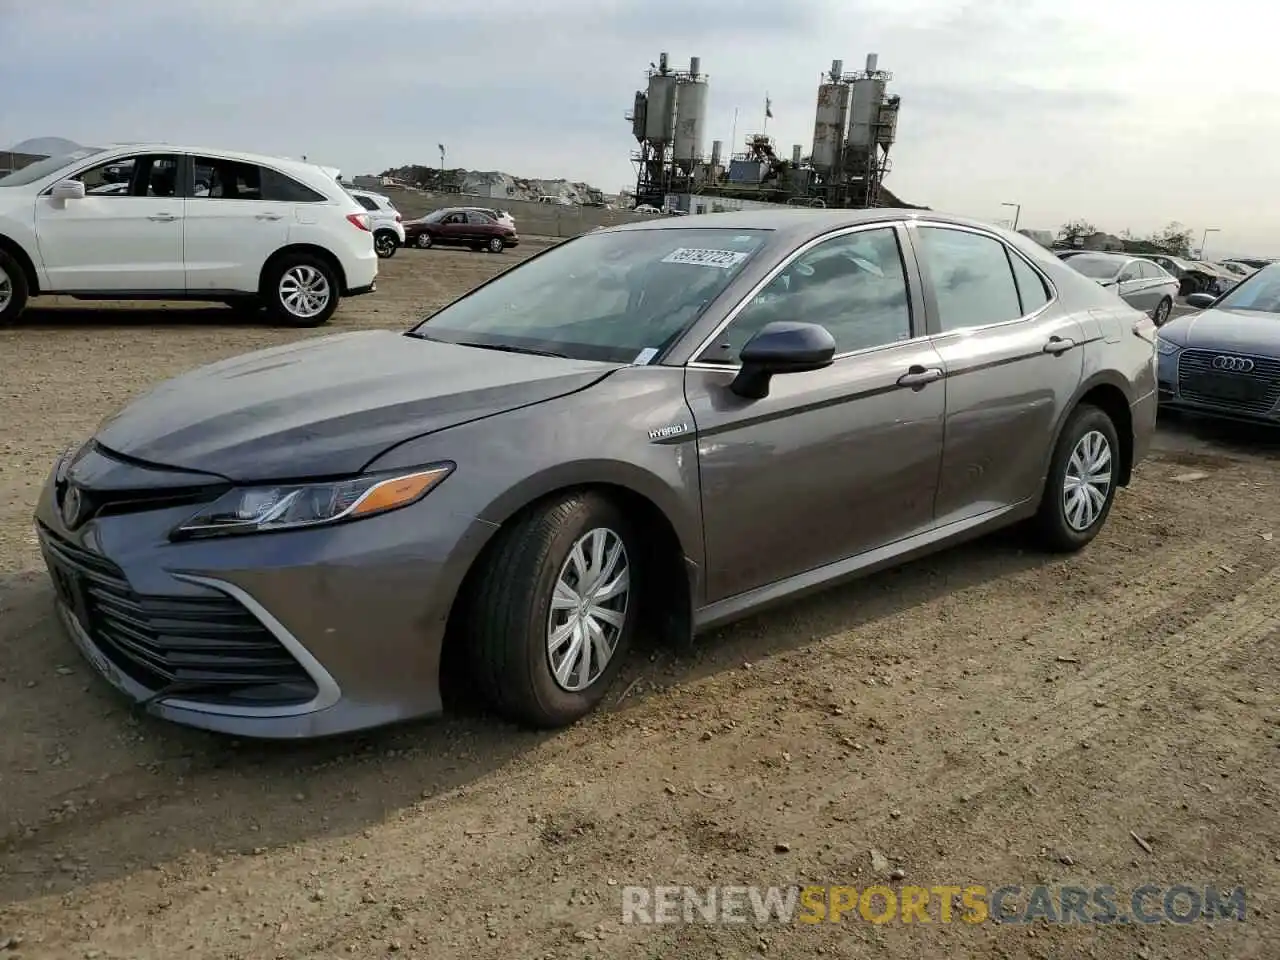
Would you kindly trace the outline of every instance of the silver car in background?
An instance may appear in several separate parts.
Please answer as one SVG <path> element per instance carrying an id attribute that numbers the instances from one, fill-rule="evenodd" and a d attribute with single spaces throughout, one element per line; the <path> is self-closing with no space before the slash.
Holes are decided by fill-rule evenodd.
<path id="1" fill-rule="evenodd" d="M 1158 328 L 1167 322 L 1179 291 L 1179 280 L 1151 260 L 1120 254 L 1100 252 L 1090 252 L 1072 256 L 1062 261 L 1083 275 L 1095 280 L 1105 288 L 1114 288 L 1121 298 L 1131 306 L 1149 314 Z"/>

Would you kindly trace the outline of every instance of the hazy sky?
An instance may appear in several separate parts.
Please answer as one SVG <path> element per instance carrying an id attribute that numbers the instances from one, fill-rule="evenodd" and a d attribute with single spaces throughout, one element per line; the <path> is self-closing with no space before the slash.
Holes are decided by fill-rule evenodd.
<path id="1" fill-rule="evenodd" d="M 696 54 L 710 76 L 711 138 L 728 140 L 739 107 L 738 139 L 759 129 L 767 90 L 776 116 L 767 126 L 785 156 L 793 142 L 811 146 L 816 83 L 835 57 L 854 70 L 874 51 L 903 103 L 889 186 L 905 200 L 987 220 L 1008 216 L 1002 201 L 1022 203 L 1022 227 L 1050 228 L 1080 216 L 1111 232 L 1145 233 L 1176 219 L 1195 232 L 1214 226 L 1210 254 L 1280 254 L 1280 208 L 1269 202 L 1280 167 L 1280 85 L 1274 80 L 1275 38 L 1257 2 L 1162 0 L 725 0 L 711 5 L 672 0 L 153 0 L 102 3 L 91 0 L 0 0 L 0 147 L 34 136 L 63 136 L 85 143 L 154 138 L 308 157 L 355 174 L 410 162 L 438 163 L 437 142 L 447 145 L 449 166 L 586 180 L 611 192 L 634 181 L 630 127 L 623 118 L 650 62 L 664 49 L 681 68 Z"/>

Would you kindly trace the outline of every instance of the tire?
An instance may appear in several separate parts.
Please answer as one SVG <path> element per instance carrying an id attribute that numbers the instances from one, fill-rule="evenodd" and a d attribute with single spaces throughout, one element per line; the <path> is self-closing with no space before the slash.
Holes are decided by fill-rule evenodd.
<path id="1" fill-rule="evenodd" d="M 420 249 L 429 249 L 433 244 L 431 236 L 425 232 L 419 234 L 415 240 L 415 246 Z"/>
<path id="2" fill-rule="evenodd" d="M 374 242 L 376 255 L 381 259 L 388 259 L 394 256 L 399 244 L 398 236 L 393 232 L 386 229 L 375 233 Z"/>
<path id="3" fill-rule="evenodd" d="M 1171 299 L 1166 297 L 1160 301 L 1152 315 L 1154 325 L 1158 328 L 1167 323 L 1172 310 L 1173 304 Z"/>
<path id="4" fill-rule="evenodd" d="M 606 496 L 584 491 L 539 505 L 501 530 L 471 592 L 468 647 L 473 677 L 482 695 L 496 711 L 511 721 L 541 729 L 566 726 L 592 711 L 604 697 L 626 657 L 638 617 L 642 571 L 637 569 L 641 551 L 638 537 L 626 514 Z M 551 609 L 558 582 L 578 583 L 574 548 L 581 546 L 589 577 L 595 539 L 599 537 L 614 565 L 604 564 L 608 578 L 603 586 L 619 589 L 618 569 L 625 571 L 620 594 L 602 601 L 607 607 Z M 593 623 L 610 652 L 599 674 L 578 655 L 558 680 L 553 671 L 553 657 L 568 658 L 573 651 L 575 622 L 582 624 L 584 640 Z M 551 637 L 562 633 L 563 641 L 555 651 L 551 647 Z M 584 610 L 596 610 L 596 618 L 578 619 Z M 598 656 L 601 648 L 591 645 L 592 656 Z"/>
<path id="5" fill-rule="evenodd" d="M 501 237 L 492 237 L 485 243 L 485 249 L 490 253 L 499 254 L 505 249 L 505 240 Z"/>
<path id="6" fill-rule="evenodd" d="M 1114 423 L 1104 410 L 1084 403 L 1071 414 L 1056 445 L 1035 523 L 1040 544 L 1052 552 L 1074 552 L 1086 546 L 1103 527 L 1114 501 L 1120 444 Z M 1099 483 L 1081 484 L 1078 478 L 1081 472 L 1078 462 L 1072 463 L 1078 450 L 1086 459 L 1092 451 L 1096 451 L 1097 468 L 1085 472 L 1085 476 L 1106 477 L 1105 492 Z M 1081 512 L 1068 509 L 1068 491 L 1069 473 L 1077 478 L 1071 485 L 1086 495 L 1091 487 L 1096 493 L 1086 501 L 1092 505 L 1090 510 Z M 1101 505 L 1095 498 L 1102 496 Z M 1104 443 L 1099 447 L 1097 438 Z"/>
<path id="7" fill-rule="evenodd" d="M 338 307 L 340 296 L 340 286 L 335 269 L 322 258 L 307 253 L 291 253 L 279 258 L 269 269 L 265 277 L 263 296 L 271 312 L 281 321 L 293 327 L 316 327 L 326 324 Z M 322 294 L 324 298 L 314 312 L 316 296 Z M 298 288 L 312 291 L 310 298 Z"/>
<path id="8" fill-rule="evenodd" d="M 29 299 L 27 276 L 18 261 L 5 250 L 0 249 L 0 327 L 14 323 L 23 312 Z"/>

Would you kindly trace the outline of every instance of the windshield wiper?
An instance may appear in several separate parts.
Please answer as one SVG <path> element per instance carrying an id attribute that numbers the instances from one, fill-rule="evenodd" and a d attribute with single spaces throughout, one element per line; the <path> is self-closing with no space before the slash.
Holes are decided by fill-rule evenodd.
<path id="1" fill-rule="evenodd" d="M 455 343 L 459 345 L 503 352 L 533 355 L 567 359 L 570 357 L 562 353 L 534 348 L 504 344 L 493 344 L 459 341 Z"/>

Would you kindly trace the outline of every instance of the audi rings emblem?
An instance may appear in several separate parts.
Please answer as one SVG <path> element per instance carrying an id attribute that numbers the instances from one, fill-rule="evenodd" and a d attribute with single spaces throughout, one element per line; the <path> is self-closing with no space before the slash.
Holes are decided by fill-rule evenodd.
<path id="1" fill-rule="evenodd" d="M 1254 360 L 1243 357 L 1220 355 L 1213 358 L 1211 365 L 1216 370 L 1240 373 L 1249 373 L 1253 371 L 1255 366 Z"/>

